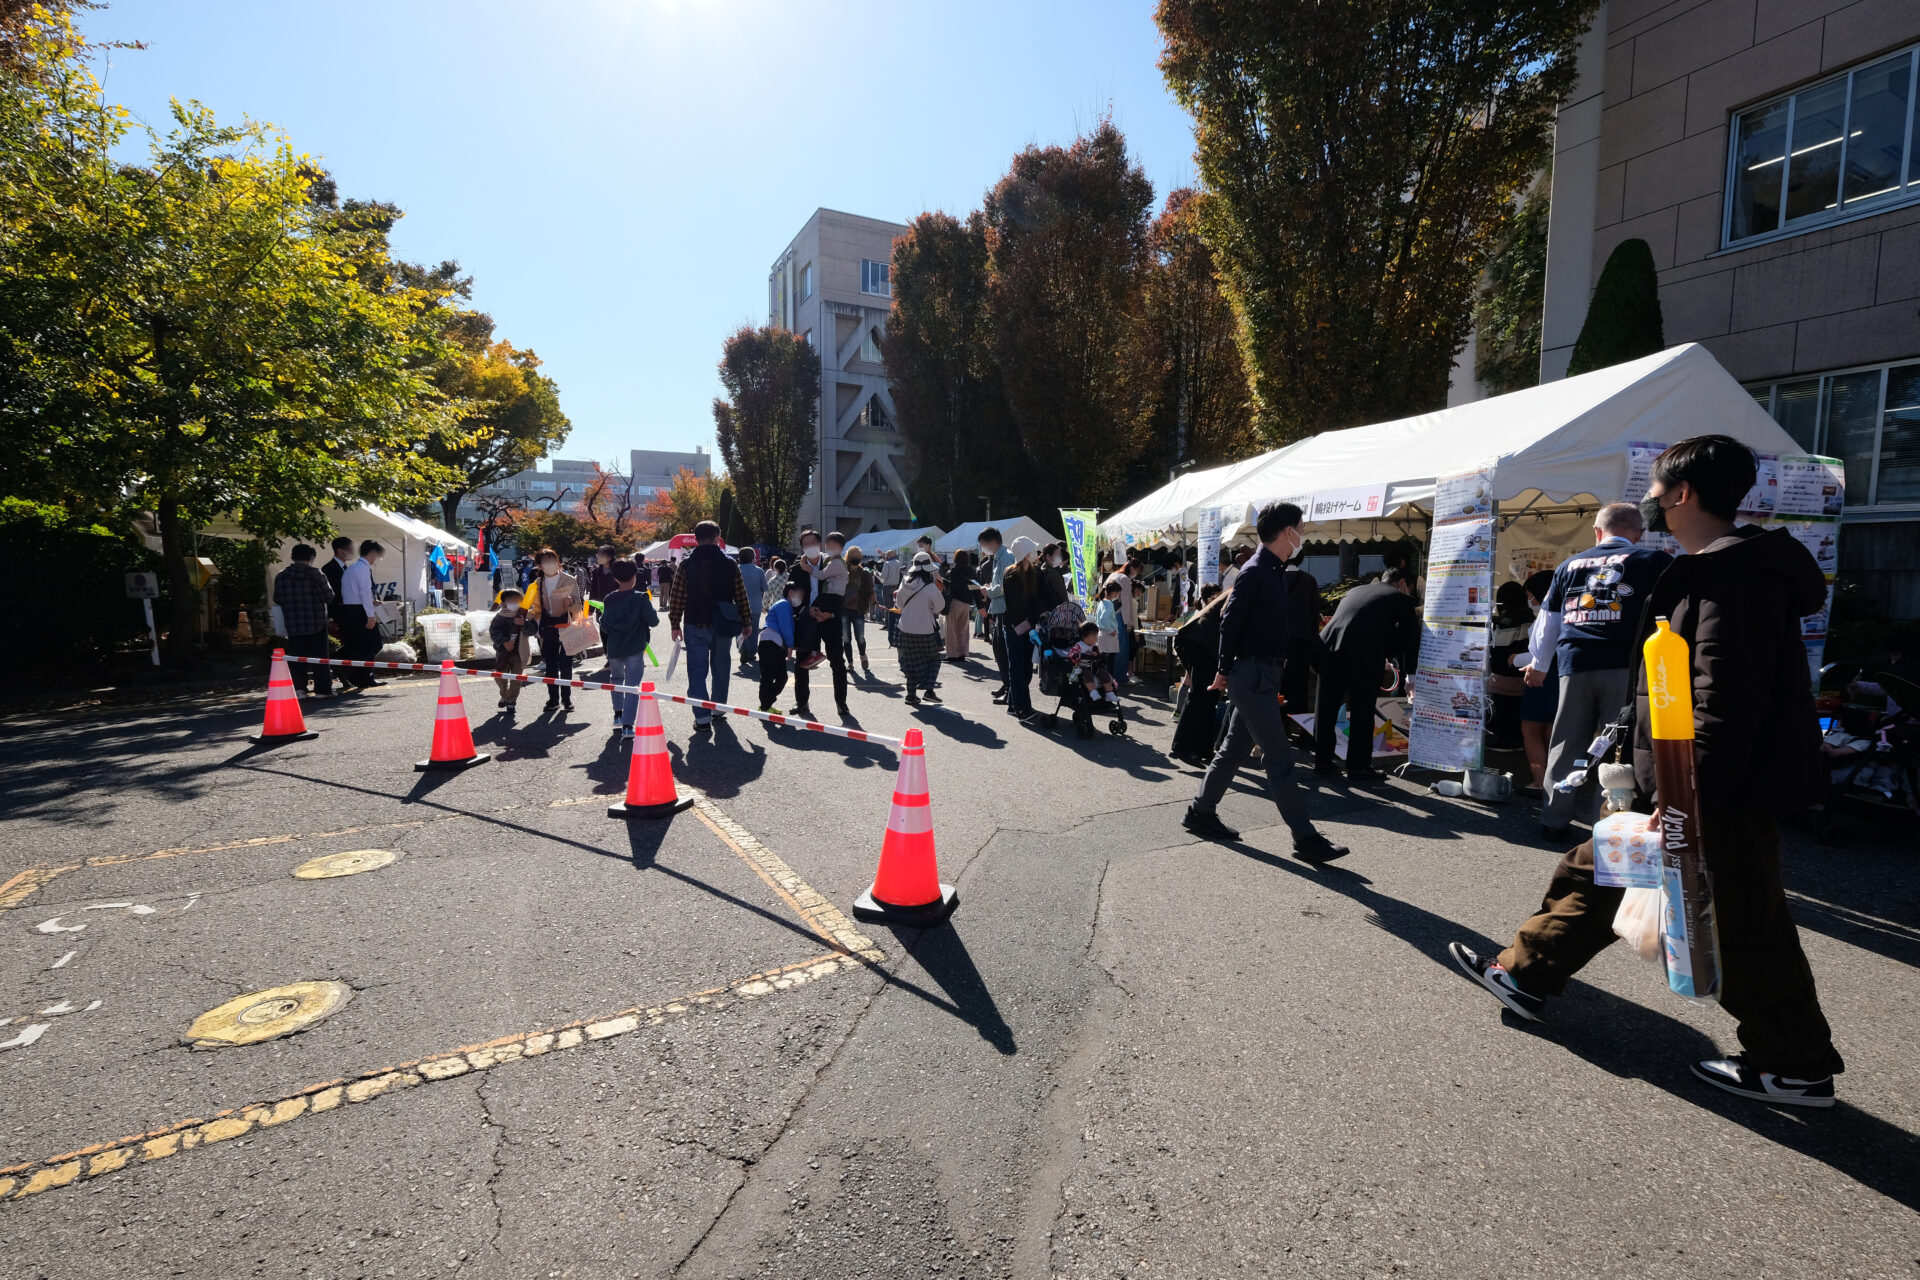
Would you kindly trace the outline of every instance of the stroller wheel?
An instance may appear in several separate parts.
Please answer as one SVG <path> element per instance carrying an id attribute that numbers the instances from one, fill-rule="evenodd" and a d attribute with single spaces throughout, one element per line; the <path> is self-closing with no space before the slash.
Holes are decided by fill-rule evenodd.
<path id="1" fill-rule="evenodd" d="M 1124 720 L 1117 718 L 1110 722 L 1109 730 L 1112 735 L 1119 736 L 1127 736 L 1127 727 Z"/>

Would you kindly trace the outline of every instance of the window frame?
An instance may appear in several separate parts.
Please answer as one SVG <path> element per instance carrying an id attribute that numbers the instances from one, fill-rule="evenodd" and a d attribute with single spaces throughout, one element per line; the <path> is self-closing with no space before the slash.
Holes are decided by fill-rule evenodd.
<path id="1" fill-rule="evenodd" d="M 1883 454 L 1887 400 L 1892 371 L 1920 365 L 1920 359 L 1901 359 L 1892 361 L 1851 366 L 1798 375 L 1789 375 L 1744 385 L 1750 393 L 1764 386 L 1768 397 L 1763 405 L 1756 395 L 1756 402 L 1778 426 L 1777 412 L 1780 386 L 1814 379 L 1819 383 L 1814 442 L 1807 452 L 1821 456 L 1833 456 L 1829 435 L 1830 389 L 1834 380 L 1862 373 L 1878 373 L 1878 381 L 1872 452 L 1864 502 L 1845 504 L 1842 518 L 1874 512 L 1920 512 L 1920 500 L 1881 505 L 1877 500 Z M 1853 480 L 1849 476 L 1848 489 L 1853 489 Z"/>
<path id="2" fill-rule="evenodd" d="M 1916 116 L 1920 111 L 1920 42 L 1871 55 L 1837 74 L 1821 77 L 1790 90 L 1738 106 L 1729 110 L 1719 254 L 1776 242 L 1813 231 L 1920 203 L 1920 157 L 1916 157 Z M 1901 179 L 1898 189 L 1886 198 L 1848 206 L 1844 200 L 1847 156 L 1851 140 L 1854 77 L 1860 72 L 1904 54 L 1909 62 Z M 1843 115 L 1836 178 L 1836 204 L 1830 214 L 1808 216 L 1791 224 L 1787 223 L 1787 195 L 1800 97 L 1837 82 L 1845 84 Z M 1784 102 L 1787 106 L 1778 205 L 1779 224 L 1772 230 L 1733 239 L 1732 225 L 1738 194 L 1739 118 Z"/>

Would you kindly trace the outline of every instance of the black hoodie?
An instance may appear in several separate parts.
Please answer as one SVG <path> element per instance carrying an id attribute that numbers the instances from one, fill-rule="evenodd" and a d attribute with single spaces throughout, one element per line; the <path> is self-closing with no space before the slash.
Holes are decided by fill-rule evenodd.
<path id="1" fill-rule="evenodd" d="M 1775 813 L 1796 813 L 1817 798 L 1821 768 L 1811 672 L 1801 630 L 1801 617 L 1818 612 L 1826 601 L 1826 582 L 1812 554 L 1785 530 L 1744 525 L 1696 553 L 1675 558 L 1646 599 L 1632 653 L 1635 727 L 1632 759 L 1640 795 L 1656 798 L 1647 711 L 1647 683 L 1640 647 L 1662 616 L 1690 646 L 1698 786 L 1702 808 L 1748 803 L 1769 806 Z"/>

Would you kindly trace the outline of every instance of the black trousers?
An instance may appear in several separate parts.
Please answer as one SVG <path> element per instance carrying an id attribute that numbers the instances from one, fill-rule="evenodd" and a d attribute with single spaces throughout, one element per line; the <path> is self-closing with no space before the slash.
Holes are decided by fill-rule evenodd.
<path id="1" fill-rule="evenodd" d="M 1189 695 L 1171 744 L 1172 755 L 1206 759 L 1212 755 L 1217 734 L 1216 713 L 1222 694 L 1196 682 Z"/>
<path id="2" fill-rule="evenodd" d="M 355 660 L 371 660 L 377 655 L 382 643 L 378 627 L 366 627 L 367 615 L 361 606 L 342 603 L 339 607 L 339 621 L 342 657 Z M 348 669 L 343 673 L 342 682 L 352 687 L 365 688 L 376 679 L 376 672 L 368 669 Z"/>
<path id="3" fill-rule="evenodd" d="M 841 620 L 837 615 L 824 621 L 814 621 L 814 634 L 819 647 L 824 650 L 832 672 L 832 680 L 836 705 L 844 706 L 847 698 L 849 675 L 846 650 Z M 793 678 L 797 704 L 809 707 L 810 671 L 796 668 Z"/>
<path id="4" fill-rule="evenodd" d="M 291 674 L 297 692 L 304 694 L 307 689 L 310 672 L 314 691 L 322 697 L 332 693 L 332 668 L 323 665 L 310 667 L 304 663 L 296 661 L 291 664 Z M 286 651 L 289 657 L 326 658 L 330 656 L 329 634 L 326 629 L 305 635 L 286 637 Z"/>
<path id="5" fill-rule="evenodd" d="M 1315 709 L 1316 767 L 1324 769 L 1335 763 L 1336 723 L 1340 706 L 1344 703 L 1348 709 L 1350 723 L 1345 768 L 1350 775 L 1370 769 L 1376 701 L 1379 693 L 1381 670 L 1375 667 L 1363 676 L 1329 662 L 1322 672 Z"/>
<path id="6" fill-rule="evenodd" d="M 1295 639 L 1288 641 L 1283 672 L 1282 691 L 1289 714 L 1303 714 L 1310 704 L 1309 691 L 1309 678 L 1314 665 L 1314 650 L 1318 640 L 1314 638 Z"/>
<path id="7" fill-rule="evenodd" d="M 762 710 L 772 710 L 775 701 L 788 684 L 787 651 L 784 646 L 774 642 L 762 640 L 758 647 L 758 662 L 760 674 L 760 706 Z"/>

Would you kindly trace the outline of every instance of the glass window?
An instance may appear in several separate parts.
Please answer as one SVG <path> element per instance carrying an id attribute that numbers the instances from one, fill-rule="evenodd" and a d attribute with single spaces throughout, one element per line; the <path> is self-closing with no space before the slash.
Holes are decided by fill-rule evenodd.
<path id="1" fill-rule="evenodd" d="M 865 361 L 877 364 L 883 362 L 875 331 L 869 329 L 863 338 L 860 353 L 860 358 Z"/>
<path id="2" fill-rule="evenodd" d="M 1832 210 L 1838 204 L 1838 180 L 1847 104 L 1846 79 L 1840 79 L 1798 95 L 1794 104 L 1786 195 L 1786 218 L 1789 223 Z"/>
<path id="3" fill-rule="evenodd" d="M 1871 482 L 1879 415 L 1881 370 L 1874 370 L 1833 376 L 1829 379 L 1826 422 L 1826 454 L 1842 459 L 1845 465 L 1847 506 L 1863 506 L 1871 502 Z"/>
<path id="4" fill-rule="evenodd" d="M 1803 229 L 1877 203 L 1920 199 L 1920 159 L 1911 155 L 1920 132 L 1920 106 L 1913 88 L 1914 65 L 1920 51 L 1912 48 L 1736 114 L 1733 120 L 1727 203 L 1727 243 Z"/>
<path id="5" fill-rule="evenodd" d="M 1920 503 L 1920 363 L 1888 369 L 1885 411 L 1882 429 L 1876 503 Z"/>
<path id="6" fill-rule="evenodd" d="M 813 295 L 813 267 L 810 262 L 802 269 L 799 290 L 800 300 L 804 301 Z"/>
<path id="7" fill-rule="evenodd" d="M 1818 436 L 1821 378 L 1814 378 L 1777 385 L 1773 415 L 1777 423 L 1808 453 L 1819 453 L 1820 441 Z"/>
<path id="8" fill-rule="evenodd" d="M 1908 100 L 1911 56 L 1899 55 L 1854 74 L 1845 155 L 1843 202 L 1868 200 L 1895 192 L 1901 186 L 1908 117 Z"/>
<path id="9" fill-rule="evenodd" d="M 891 492 L 889 485 L 878 467 L 870 467 L 867 473 L 865 486 L 868 492 L 885 493 Z"/>
<path id="10" fill-rule="evenodd" d="M 890 296 L 890 264 L 863 259 L 862 264 L 862 292 L 882 296 Z"/>
<path id="11" fill-rule="evenodd" d="M 1775 230 L 1779 227 L 1787 125 L 1791 103 L 1785 101 L 1742 114 L 1737 121 L 1733 204 L 1730 239 L 1738 239 Z"/>

